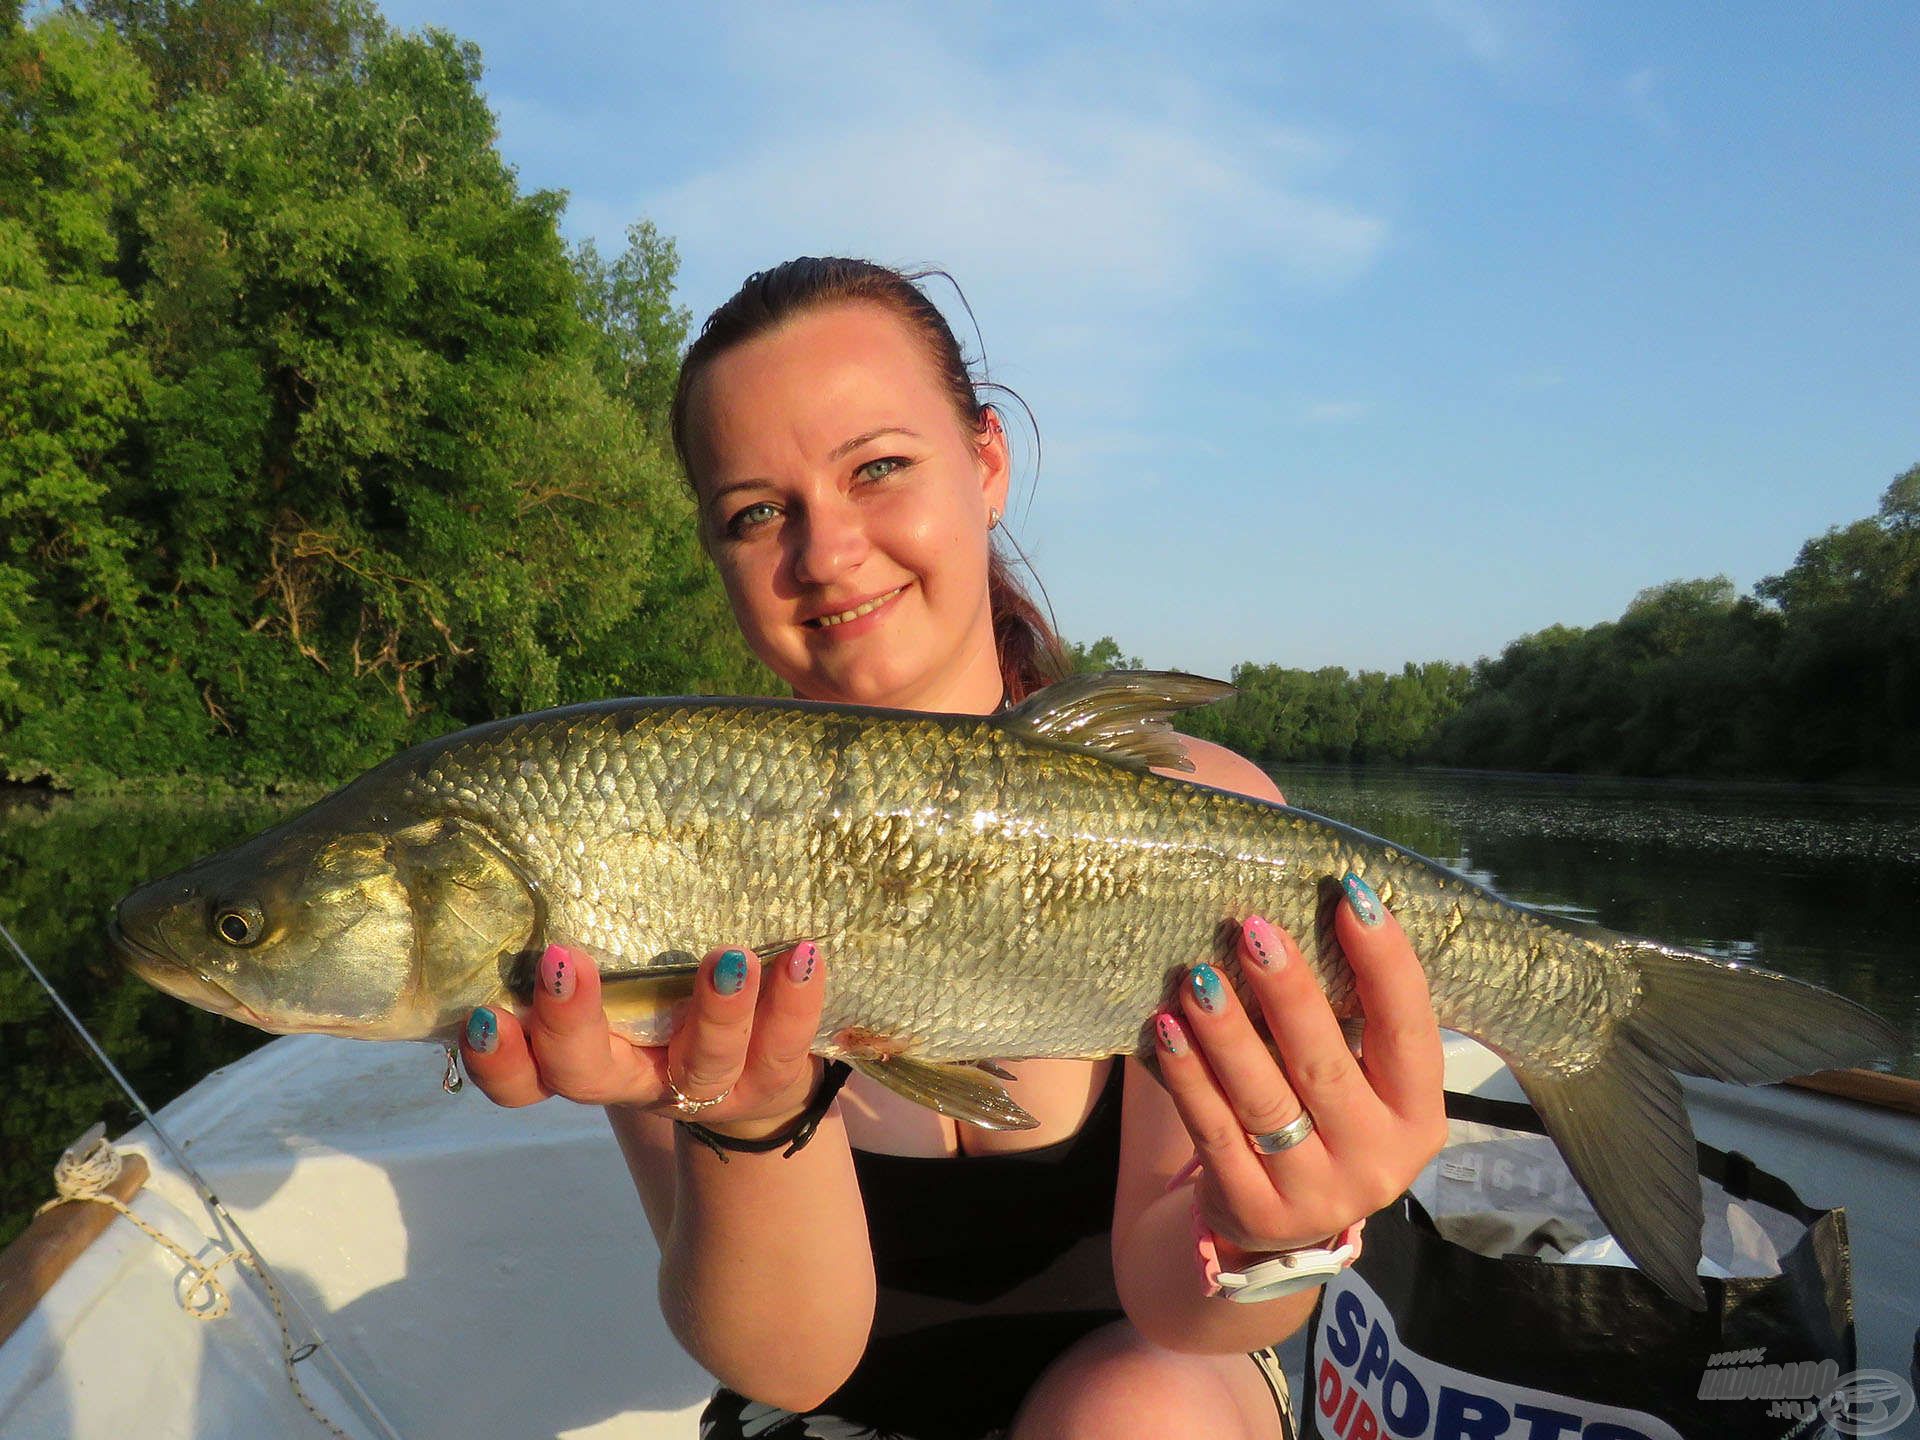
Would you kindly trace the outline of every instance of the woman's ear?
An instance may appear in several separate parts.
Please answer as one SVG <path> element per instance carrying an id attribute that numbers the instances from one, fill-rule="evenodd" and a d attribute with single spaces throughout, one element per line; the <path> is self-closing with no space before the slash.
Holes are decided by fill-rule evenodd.
<path id="1" fill-rule="evenodd" d="M 984 500 L 991 518 L 1005 515 L 1010 492 L 1010 456 L 1004 428 L 996 408 L 989 404 L 981 407 L 975 440 Z"/>

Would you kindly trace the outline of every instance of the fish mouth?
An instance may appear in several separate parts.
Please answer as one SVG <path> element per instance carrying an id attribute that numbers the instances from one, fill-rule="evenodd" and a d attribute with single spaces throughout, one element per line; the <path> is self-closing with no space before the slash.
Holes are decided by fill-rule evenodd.
<path id="1" fill-rule="evenodd" d="M 166 993 L 202 1009 L 261 1028 L 266 1028 L 265 1019 L 222 987 L 175 956 L 135 938 L 124 929 L 116 915 L 108 922 L 107 935 L 109 949 L 121 964 L 145 981 Z"/>

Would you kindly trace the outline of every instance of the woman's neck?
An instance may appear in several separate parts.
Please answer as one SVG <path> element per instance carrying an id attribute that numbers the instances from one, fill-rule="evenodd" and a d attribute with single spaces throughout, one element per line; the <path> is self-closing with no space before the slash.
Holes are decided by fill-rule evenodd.
<path id="1" fill-rule="evenodd" d="M 1007 695 L 997 653 L 989 643 L 985 648 L 976 650 L 951 671 L 919 686 L 909 695 L 883 702 L 891 708 L 940 713 L 989 715 L 999 709 Z M 797 698 L 842 703 L 848 701 L 845 695 L 796 691 Z"/>

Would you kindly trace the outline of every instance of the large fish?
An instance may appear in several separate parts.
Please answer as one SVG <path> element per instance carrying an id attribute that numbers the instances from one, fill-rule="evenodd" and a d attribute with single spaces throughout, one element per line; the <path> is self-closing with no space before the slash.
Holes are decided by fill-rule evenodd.
<path id="1" fill-rule="evenodd" d="M 1330 928 L 1338 876 L 1358 871 L 1394 910 L 1424 964 L 1439 1022 L 1482 1040 L 1509 1064 L 1599 1212 L 1628 1252 L 1667 1292 L 1697 1306 L 1702 1209 L 1692 1132 L 1672 1070 L 1753 1084 L 1865 1060 L 1893 1046 L 1892 1029 L 1848 1000 L 1784 977 L 1541 915 L 1391 844 L 1310 813 L 1164 777 L 1148 767 L 1188 768 L 1168 715 L 1231 693 L 1222 683 L 1178 674 L 1127 672 L 1065 680 L 1000 716 L 931 715 L 795 702 L 648 698 L 581 705 L 479 726 L 411 749 L 278 827 L 128 895 L 112 927 L 115 949 L 144 978 L 183 999 L 268 1030 L 448 1041 L 473 1007 L 526 1000 L 533 960 L 549 942 L 582 947 L 600 962 L 613 1023 L 641 1044 L 664 1041 L 701 953 L 718 942 L 816 938 L 831 959 L 817 1049 L 948 1115 L 998 1128 L 1032 1123 L 977 1060 L 1152 1054 L 1146 1028 L 1191 963 L 1209 958 L 1238 983 L 1233 923 L 1257 911 L 1292 931 L 1337 1010 L 1356 1011 L 1355 985 Z"/>

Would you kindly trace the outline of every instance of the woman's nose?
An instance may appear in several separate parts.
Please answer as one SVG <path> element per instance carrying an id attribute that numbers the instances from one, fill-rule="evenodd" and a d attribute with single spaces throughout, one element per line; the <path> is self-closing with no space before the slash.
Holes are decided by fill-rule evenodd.
<path id="1" fill-rule="evenodd" d="M 814 585 L 828 584 L 856 568 L 867 555 L 869 544 L 856 506 L 838 497 L 807 507 L 795 561 L 795 576 L 802 583 Z"/>

